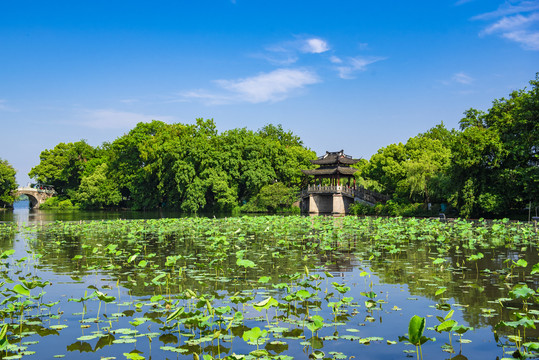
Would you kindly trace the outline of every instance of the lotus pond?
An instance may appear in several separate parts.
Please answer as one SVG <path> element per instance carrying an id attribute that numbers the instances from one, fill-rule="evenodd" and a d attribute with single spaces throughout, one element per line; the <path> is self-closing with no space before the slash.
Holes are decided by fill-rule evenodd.
<path id="1" fill-rule="evenodd" d="M 269 216 L 259 217 L 152 219 L 19 223 L 15 221 L 0 223 L 0 292 L 0 359 L 9 359 L 265 359 L 495 359 L 538 356 L 539 283 L 538 232 L 535 224 L 500 221 L 449 221 L 407 218 L 387 218 Z"/>

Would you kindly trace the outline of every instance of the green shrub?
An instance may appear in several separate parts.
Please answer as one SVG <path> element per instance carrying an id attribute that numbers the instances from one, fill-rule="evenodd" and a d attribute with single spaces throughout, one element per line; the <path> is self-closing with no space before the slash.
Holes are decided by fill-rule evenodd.
<path id="1" fill-rule="evenodd" d="M 375 206 L 372 206 L 364 203 L 358 202 L 354 202 L 356 203 L 351 204 L 349 208 L 349 211 L 351 215 L 372 215 L 376 214 Z"/>
<path id="2" fill-rule="evenodd" d="M 52 209 L 59 210 L 69 210 L 78 209 L 78 205 L 74 205 L 69 199 L 63 199 L 59 197 L 52 197 L 48 199 L 42 204 L 41 204 L 39 208 L 43 210 L 48 210 Z"/>
<path id="3" fill-rule="evenodd" d="M 261 188 L 260 192 L 249 200 L 246 204 L 241 207 L 242 212 L 289 212 L 299 212 L 299 208 L 292 205 L 296 200 L 296 189 L 288 187 L 282 183 L 277 182 L 273 184 L 267 185 Z"/>

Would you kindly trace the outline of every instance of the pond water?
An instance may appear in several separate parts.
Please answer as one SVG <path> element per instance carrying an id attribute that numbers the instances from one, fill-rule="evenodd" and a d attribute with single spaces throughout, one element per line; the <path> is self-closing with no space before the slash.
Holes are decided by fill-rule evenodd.
<path id="1" fill-rule="evenodd" d="M 539 269 L 537 228 L 532 224 L 501 221 L 492 223 L 456 221 L 442 224 L 439 220 L 278 216 L 211 218 L 200 217 L 166 218 L 166 214 L 154 213 L 141 220 L 126 213 L 103 213 L 59 213 L 29 210 L 22 207 L 3 215 L 0 226 L 1 288 L 0 316 L 7 329 L 0 358 L 136 359 L 259 358 L 393 359 L 397 358 L 452 359 L 482 359 L 511 358 L 517 349 L 534 354 L 538 333 L 533 328 L 539 311 L 535 303 L 539 276 L 531 273 Z M 415 346 L 400 338 L 409 332 L 409 321 L 415 315 L 425 319 L 424 336 L 436 339 L 425 342 L 417 354 Z"/>

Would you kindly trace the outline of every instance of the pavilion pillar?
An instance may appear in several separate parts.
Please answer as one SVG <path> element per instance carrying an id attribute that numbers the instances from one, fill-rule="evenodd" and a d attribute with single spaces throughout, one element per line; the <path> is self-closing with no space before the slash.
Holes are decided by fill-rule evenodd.
<path id="1" fill-rule="evenodd" d="M 309 197 L 309 206 L 308 204 L 309 213 L 313 213 L 315 214 L 319 213 L 318 205 L 317 204 L 314 197 L 316 195 L 310 194 Z"/>
<path id="2" fill-rule="evenodd" d="M 332 214 L 336 214 L 343 215 L 346 213 L 344 201 L 343 197 L 341 193 L 337 193 L 339 194 L 333 194 L 332 199 Z"/>

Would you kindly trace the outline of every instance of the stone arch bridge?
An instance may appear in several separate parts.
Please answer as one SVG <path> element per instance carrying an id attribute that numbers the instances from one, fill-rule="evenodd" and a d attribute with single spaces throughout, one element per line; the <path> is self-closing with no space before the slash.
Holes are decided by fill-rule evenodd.
<path id="1" fill-rule="evenodd" d="M 57 194 L 55 190 L 49 189 L 43 189 L 31 187 L 21 187 L 12 193 L 15 198 L 17 198 L 22 195 L 28 196 L 30 203 L 30 207 L 34 209 L 38 209 L 40 205 L 46 201 L 47 199 L 52 197 Z"/>

